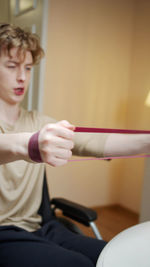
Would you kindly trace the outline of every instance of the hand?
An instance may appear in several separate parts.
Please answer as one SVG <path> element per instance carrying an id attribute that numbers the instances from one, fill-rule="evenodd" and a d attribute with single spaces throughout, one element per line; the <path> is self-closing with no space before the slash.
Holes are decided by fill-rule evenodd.
<path id="1" fill-rule="evenodd" d="M 73 140 L 75 127 L 68 122 L 66 121 L 61 121 L 56 123 L 50 124 L 48 124 L 42 128 L 40 132 L 38 141 L 39 143 L 39 148 L 41 157 L 43 161 L 44 162 L 56 167 L 56 166 L 60 166 L 65 164 L 69 161 L 68 160 L 72 155 L 72 150 L 74 146 Z"/>

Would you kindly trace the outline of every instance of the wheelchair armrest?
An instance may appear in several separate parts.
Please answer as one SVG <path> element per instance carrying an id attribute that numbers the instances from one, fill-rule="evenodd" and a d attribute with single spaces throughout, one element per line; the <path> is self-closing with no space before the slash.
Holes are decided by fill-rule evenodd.
<path id="1" fill-rule="evenodd" d="M 63 198 L 53 198 L 51 201 L 51 202 L 54 206 L 54 210 L 55 209 L 59 208 L 58 209 L 62 210 L 63 215 L 64 215 L 87 226 L 89 226 L 89 223 L 96 220 L 97 218 L 97 213 L 93 210 L 84 206 L 73 202 L 65 199 Z"/>

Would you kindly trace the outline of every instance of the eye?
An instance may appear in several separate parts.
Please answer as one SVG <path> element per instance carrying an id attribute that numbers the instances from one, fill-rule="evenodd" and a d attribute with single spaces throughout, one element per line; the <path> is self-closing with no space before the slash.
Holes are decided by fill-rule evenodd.
<path id="1" fill-rule="evenodd" d="M 28 71 L 31 71 L 32 67 L 26 67 L 27 72 Z"/>
<path id="2" fill-rule="evenodd" d="M 8 68 L 15 68 L 17 66 L 13 65 L 8 65 Z"/>

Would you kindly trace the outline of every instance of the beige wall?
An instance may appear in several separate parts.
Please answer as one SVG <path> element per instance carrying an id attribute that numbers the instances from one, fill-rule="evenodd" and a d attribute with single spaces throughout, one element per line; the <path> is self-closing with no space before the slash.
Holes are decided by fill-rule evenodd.
<path id="1" fill-rule="evenodd" d="M 9 0 L 1 0 L 0 3 L 0 23 L 5 23 L 10 21 L 9 14 Z"/>
<path id="2" fill-rule="evenodd" d="M 149 129 L 150 113 L 150 107 L 145 106 L 145 101 L 149 91 L 150 91 L 150 1 L 146 0 L 137 0 L 135 7 L 135 28 L 133 36 L 132 62 L 131 73 L 130 87 L 129 92 L 127 122 L 127 127 L 135 129 Z M 124 174 L 121 185 L 120 198 L 120 203 L 136 211 L 140 211 L 141 201 L 141 195 L 143 188 L 144 160 L 141 159 L 139 160 L 126 161 L 124 167 Z"/>
<path id="3" fill-rule="evenodd" d="M 131 62 L 131 57 L 134 15 L 134 2 L 130 0 L 71 0 L 51 0 L 49 7 L 48 38 L 46 58 L 46 70 L 44 100 L 44 112 L 49 115 L 58 119 L 67 119 L 76 125 L 103 127 L 126 127 L 126 115 Z M 91 206 L 118 203 L 120 196 L 120 191 L 122 180 L 122 167 L 123 161 L 119 160 L 110 162 L 94 161 L 70 163 L 66 166 L 58 168 L 47 167 L 51 194 L 57 196 L 64 196 L 69 198 Z"/>

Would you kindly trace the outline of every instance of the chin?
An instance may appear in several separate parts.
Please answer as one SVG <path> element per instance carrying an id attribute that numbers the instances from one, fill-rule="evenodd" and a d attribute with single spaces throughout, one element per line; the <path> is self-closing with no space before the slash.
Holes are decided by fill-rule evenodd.
<path id="1" fill-rule="evenodd" d="M 17 105 L 21 103 L 22 103 L 22 102 L 24 98 L 25 97 L 19 97 L 19 99 L 17 98 L 18 99 L 15 98 L 10 100 L 9 103 L 11 105 Z"/>

